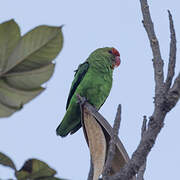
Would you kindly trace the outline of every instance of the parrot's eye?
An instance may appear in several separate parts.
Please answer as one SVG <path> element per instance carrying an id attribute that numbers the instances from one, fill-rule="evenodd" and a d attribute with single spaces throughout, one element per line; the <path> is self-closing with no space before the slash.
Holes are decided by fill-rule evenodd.
<path id="1" fill-rule="evenodd" d="M 111 54 L 112 54 L 112 51 L 111 50 L 107 51 Z"/>

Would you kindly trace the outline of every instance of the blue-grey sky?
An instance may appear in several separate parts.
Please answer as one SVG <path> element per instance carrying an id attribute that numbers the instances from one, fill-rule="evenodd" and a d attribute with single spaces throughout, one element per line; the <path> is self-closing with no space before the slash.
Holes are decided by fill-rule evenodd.
<path id="1" fill-rule="evenodd" d="M 17 0 L 15 1 L 7 0 L 1 2 L 0 11 L 0 22 L 6 21 L 12 18 L 20 25 L 22 34 L 23 34 L 36 26 L 44 24 L 57 26 L 65 24 L 63 31 L 65 40 L 63 50 L 56 59 L 56 67 L 54 75 L 46 85 L 47 90 L 31 102 L 24 106 L 23 110 L 16 113 L 9 118 L 0 119 L 0 151 L 4 152 L 13 159 L 18 169 L 22 166 L 25 161 L 30 158 L 37 158 L 46 162 L 58 172 L 57 177 L 62 177 L 74 180 L 86 180 L 89 169 L 89 153 L 88 148 L 84 139 L 82 129 L 72 136 L 61 138 L 56 135 L 55 130 L 65 113 L 65 109 L 66 101 L 71 83 L 73 79 L 74 71 L 80 63 L 84 61 L 92 51 L 99 47 L 112 46 L 116 48 L 120 51 L 122 63 L 114 72 L 114 80 L 111 92 L 107 100 L 100 111 L 112 125 L 118 104 L 122 103 L 122 121 L 119 135 L 130 156 L 136 148 L 140 139 L 140 132 L 143 115 L 151 116 L 153 110 L 154 82 L 152 63 L 152 55 L 146 33 L 141 22 L 142 18 L 139 1 L 125 0 L 127 1 L 113 0 L 109 1 L 105 0 L 89 0 L 85 1 L 81 0 L 72 1 L 64 0 L 55 0 L 49 1 L 39 0 L 23 1 Z M 180 144 L 176 141 L 180 135 L 179 126 L 180 128 L 180 105 L 177 105 L 167 116 L 164 127 L 157 140 L 148 158 L 145 180 L 158 179 L 179 179 Z M 158 0 L 160 1 L 149 0 L 149 4 L 157 35 L 160 41 L 160 46 L 166 69 L 167 67 L 169 47 L 169 29 L 167 9 L 170 9 L 173 15 L 178 42 L 180 37 L 180 27 L 179 20 L 180 16 L 179 5 L 179 1 L 175 0 L 168 1 Z M 14 178 L 13 171 L 7 168 L 0 167 L 0 179 Z M 176 75 L 180 69 L 180 64 L 179 43 L 178 43 L 177 54 L 177 61 Z"/>

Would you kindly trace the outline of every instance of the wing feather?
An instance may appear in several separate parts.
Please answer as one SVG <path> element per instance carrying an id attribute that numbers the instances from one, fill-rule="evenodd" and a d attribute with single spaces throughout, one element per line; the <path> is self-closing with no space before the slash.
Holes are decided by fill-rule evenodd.
<path id="1" fill-rule="evenodd" d="M 84 77 L 86 73 L 87 72 L 89 67 L 89 63 L 87 62 L 84 63 L 79 65 L 78 69 L 74 72 L 76 72 L 74 76 L 74 79 L 72 83 L 70 91 L 66 105 L 66 110 L 67 110 L 72 97 L 74 94 L 78 86 Z"/>

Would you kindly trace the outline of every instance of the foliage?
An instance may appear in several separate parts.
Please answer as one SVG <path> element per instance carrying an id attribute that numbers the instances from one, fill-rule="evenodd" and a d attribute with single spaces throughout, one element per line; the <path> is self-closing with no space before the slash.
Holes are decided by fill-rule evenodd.
<path id="1" fill-rule="evenodd" d="M 54 176 L 56 173 L 56 171 L 48 166 L 45 162 L 35 159 L 30 159 L 25 162 L 23 166 L 19 171 L 17 170 L 15 165 L 13 161 L 6 155 L 0 152 L 0 164 L 11 168 L 15 171 L 15 175 L 17 179 L 18 180 L 27 180 L 25 179 L 34 180 L 63 180 L 55 177 Z"/>
<path id="2" fill-rule="evenodd" d="M 63 35 L 61 31 L 62 27 L 48 26 L 45 25 L 36 27 L 27 33 L 23 36 L 21 36 L 19 26 L 14 20 L 10 20 L 1 24 L 0 25 L 0 117 L 7 117 L 11 115 L 15 112 L 21 109 L 23 105 L 27 103 L 41 93 L 44 89 L 42 86 L 42 84 L 49 80 L 52 75 L 54 71 L 55 65 L 52 61 L 57 57 L 63 46 Z M 56 171 L 48 166 L 45 162 L 35 159 L 30 159 L 26 161 L 21 169 L 17 171 L 15 164 L 9 157 L 4 154 L 0 152 L 0 164 L 8 167 L 15 171 L 15 175 L 18 180 L 27 180 L 25 179 L 34 180 L 62 180 L 55 177 Z"/>
<path id="3" fill-rule="evenodd" d="M 15 112 L 21 109 L 23 105 L 27 103 L 41 93 L 44 89 L 42 86 L 42 84 L 49 80 L 54 71 L 55 65 L 51 61 L 54 60 L 61 50 L 63 45 L 63 37 L 61 29 L 63 27 L 47 26 L 45 25 L 36 27 L 27 33 L 23 36 L 21 36 L 19 26 L 14 20 L 10 20 L 1 24 L 0 25 L 0 117 L 7 117 L 11 115 Z"/>

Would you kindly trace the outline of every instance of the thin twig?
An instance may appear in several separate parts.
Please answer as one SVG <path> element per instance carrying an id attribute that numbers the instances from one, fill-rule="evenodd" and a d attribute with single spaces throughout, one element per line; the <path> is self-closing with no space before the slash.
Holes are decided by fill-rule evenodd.
<path id="1" fill-rule="evenodd" d="M 144 180 L 144 176 L 143 178 L 146 168 L 146 161 L 141 167 L 139 170 L 139 172 L 137 174 L 137 178 L 135 179 L 140 180 Z M 146 131 L 147 118 L 145 115 L 143 118 L 143 122 L 141 130 L 141 138 L 143 138 L 143 134 L 144 135 Z"/>
<path id="2" fill-rule="evenodd" d="M 166 103 L 167 111 L 170 111 L 177 103 L 180 97 L 180 73 L 179 73 L 175 80 L 173 85 L 171 89 L 169 91 L 166 97 Z"/>
<path id="3" fill-rule="evenodd" d="M 172 83 L 172 80 L 174 76 L 175 71 L 176 57 L 176 37 L 173 21 L 172 16 L 169 10 L 168 11 L 169 19 L 170 35 L 171 40 L 170 45 L 169 61 L 168 66 L 168 71 L 166 80 L 165 89 L 166 87 L 165 92 L 167 92 L 168 91 Z"/>
<path id="4" fill-rule="evenodd" d="M 113 127 L 113 133 L 114 133 L 112 137 L 111 138 L 109 145 L 109 149 L 108 150 L 106 162 L 104 168 L 102 175 L 103 175 L 103 180 L 106 180 L 107 178 L 110 174 L 112 163 L 113 157 L 114 159 L 115 151 L 115 146 L 117 139 L 118 134 L 120 126 L 121 118 L 121 105 L 118 106 L 118 107 L 116 116 Z"/>
<path id="5" fill-rule="evenodd" d="M 143 17 L 143 24 L 147 33 L 150 43 L 153 55 L 153 63 L 155 71 L 154 72 L 155 76 L 154 74 L 156 84 L 155 91 L 156 94 L 159 94 L 162 93 L 158 91 L 162 88 L 158 88 L 163 85 L 164 78 L 163 67 L 163 61 L 161 57 L 160 49 L 158 40 L 155 34 L 154 27 L 151 17 L 149 9 L 149 4 L 148 6 L 147 0 L 140 0 L 142 13 Z"/>
<path id="6" fill-rule="evenodd" d="M 146 131 L 147 117 L 145 116 L 143 116 L 143 122 L 141 130 L 141 139 Z"/>

